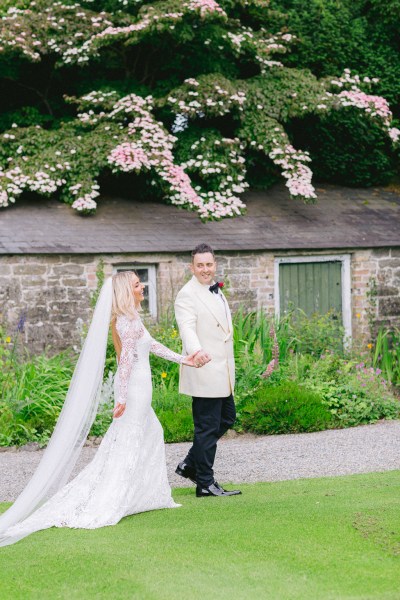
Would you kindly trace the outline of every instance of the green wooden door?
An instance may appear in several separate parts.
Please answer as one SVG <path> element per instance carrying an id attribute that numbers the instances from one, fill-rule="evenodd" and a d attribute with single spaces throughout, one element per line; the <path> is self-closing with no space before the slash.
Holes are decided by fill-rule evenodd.
<path id="1" fill-rule="evenodd" d="M 299 308 L 310 316 L 315 313 L 324 314 L 331 310 L 337 313 L 342 313 L 341 261 L 328 261 L 326 262 L 280 263 L 279 269 L 280 311 L 281 315 L 285 314 L 290 308 Z"/>

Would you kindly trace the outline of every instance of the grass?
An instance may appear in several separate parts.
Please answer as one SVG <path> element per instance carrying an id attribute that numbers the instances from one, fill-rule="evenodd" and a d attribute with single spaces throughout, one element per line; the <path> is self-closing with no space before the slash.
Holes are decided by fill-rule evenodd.
<path id="1" fill-rule="evenodd" d="M 126 518 L 116 526 L 92 531 L 78 530 L 49 530 L 37 533 L 12 546 L 0 549 L 0 596 L 2 600 L 32 599 L 193 600 L 214 597 L 239 600 L 268 599 L 283 600 L 398 599 L 400 586 L 400 470 L 386 473 L 242 485 L 243 495 L 239 497 L 218 499 L 195 499 L 193 489 L 174 490 L 174 498 L 184 506 L 178 509 L 145 513 Z"/>

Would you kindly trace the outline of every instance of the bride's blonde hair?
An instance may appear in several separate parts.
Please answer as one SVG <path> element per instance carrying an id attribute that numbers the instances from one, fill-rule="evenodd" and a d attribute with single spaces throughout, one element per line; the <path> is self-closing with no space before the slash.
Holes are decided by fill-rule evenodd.
<path id="1" fill-rule="evenodd" d="M 114 321 L 118 316 L 125 315 L 131 318 L 137 318 L 138 314 L 135 305 L 135 301 L 132 286 L 133 276 L 137 275 L 135 271 L 121 271 L 112 276 L 112 286 L 113 290 L 112 297 L 112 321 Z"/>

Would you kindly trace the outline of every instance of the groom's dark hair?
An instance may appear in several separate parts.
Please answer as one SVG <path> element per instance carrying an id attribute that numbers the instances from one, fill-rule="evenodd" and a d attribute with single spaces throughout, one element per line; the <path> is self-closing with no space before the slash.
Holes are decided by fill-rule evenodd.
<path id="1" fill-rule="evenodd" d="M 208 244 L 204 243 L 200 243 L 202 244 L 199 244 L 192 250 L 191 255 L 192 261 L 193 263 L 194 256 L 197 254 L 207 253 L 211 253 L 214 258 L 215 258 L 214 252 L 212 248 Z"/>

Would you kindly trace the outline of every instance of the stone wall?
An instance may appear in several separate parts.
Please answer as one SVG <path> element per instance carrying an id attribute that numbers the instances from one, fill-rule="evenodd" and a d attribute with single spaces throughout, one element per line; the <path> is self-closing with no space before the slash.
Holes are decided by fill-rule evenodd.
<path id="1" fill-rule="evenodd" d="M 371 334 L 371 329 L 375 333 L 380 326 L 400 327 L 400 249 L 374 249 L 372 250 L 364 250 L 355 252 L 352 261 L 352 289 L 353 311 L 353 337 L 368 339 Z"/>
<path id="2" fill-rule="evenodd" d="M 96 272 L 102 259 L 106 276 L 111 275 L 114 267 L 133 264 L 155 264 L 157 268 L 157 289 L 158 313 L 172 312 L 173 300 L 181 286 L 191 276 L 188 267 L 189 255 L 157 254 L 119 255 L 24 255 L 0 256 L 0 302 L 1 322 L 6 325 L 8 334 L 13 338 L 20 317 L 26 315 L 23 337 L 26 347 L 37 353 L 49 346 L 53 351 L 73 345 L 79 346 L 82 324 L 88 322 L 91 313 L 90 299 L 97 286 Z M 352 305 L 352 324 L 354 338 L 368 339 L 371 321 L 376 327 L 380 324 L 400 325 L 400 250 L 396 249 L 339 251 L 334 254 L 351 253 Z M 293 252 L 261 252 L 224 253 L 218 256 L 218 277 L 226 282 L 226 290 L 233 312 L 242 304 L 248 310 L 265 308 L 268 312 L 274 313 L 274 257 L 301 254 Z M 324 251 L 300 253 L 306 255 L 322 255 Z"/>

